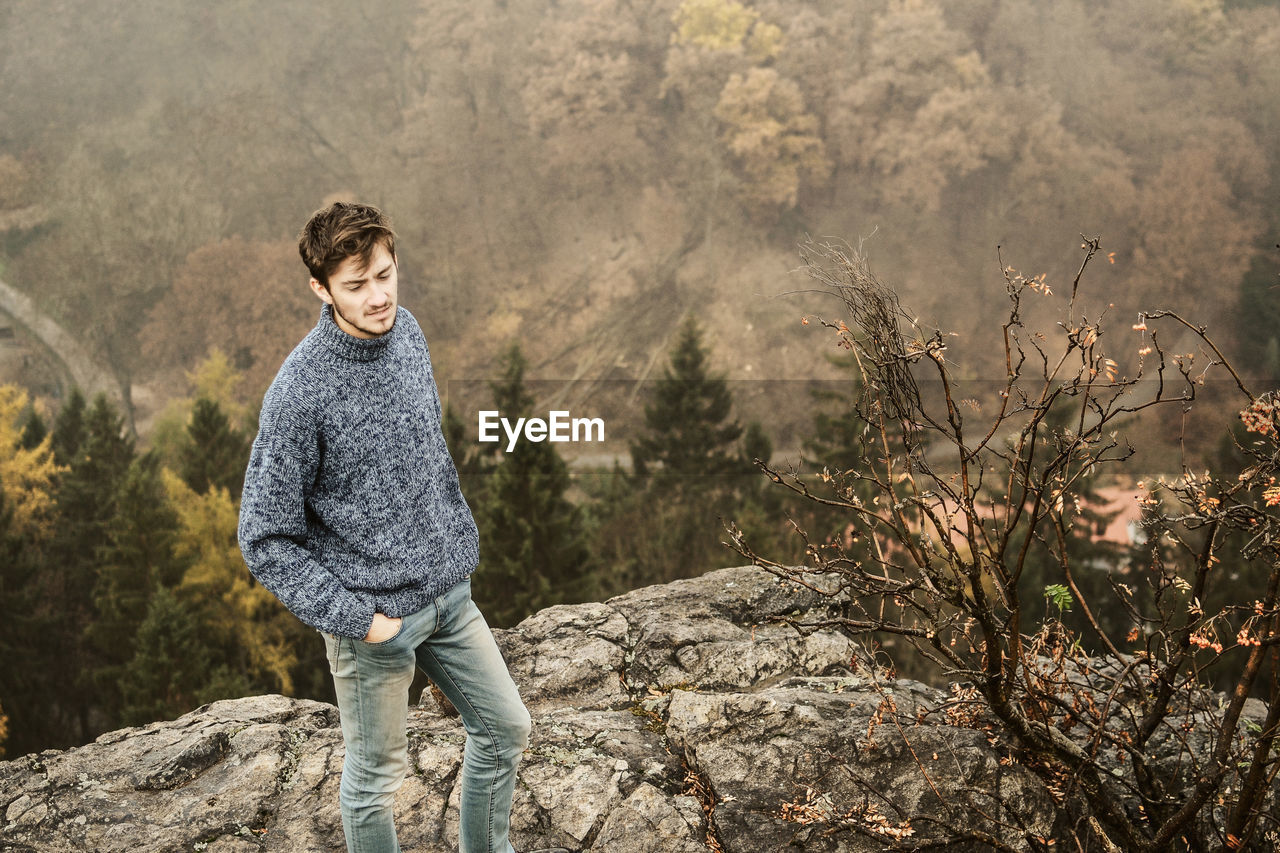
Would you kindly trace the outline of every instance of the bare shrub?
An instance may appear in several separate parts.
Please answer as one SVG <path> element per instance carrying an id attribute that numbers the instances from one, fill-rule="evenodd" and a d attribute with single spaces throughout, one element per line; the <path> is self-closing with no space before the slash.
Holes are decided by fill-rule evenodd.
<path id="1" fill-rule="evenodd" d="M 816 621 L 785 618 L 801 634 L 835 626 L 853 635 L 898 635 L 940 668 L 965 700 L 944 711 L 954 725 L 987 726 L 1040 776 L 1062 811 L 1055 838 L 1038 837 L 1008 821 L 963 836 L 998 849 L 1157 850 L 1245 849 L 1275 838 L 1280 622 L 1278 438 L 1280 402 L 1250 390 L 1204 329 L 1167 310 L 1147 313 L 1133 327 L 1140 347 L 1128 376 L 1104 348 L 1102 322 L 1083 315 L 1078 295 L 1085 270 L 1101 249 L 1098 239 L 1083 239 L 1083 259 L 1068 292 L 1055 297 L 1043 276 L 1027 277 L 1000 262 L 1010 305 L 1000 330 L 1006 376 L 982 400 L 966 396 L 943 331 L 920 326 L 869 269 L 863 253 L 846 245 L 810 242 L 801 248 L 808 275 L 842 301 L 848 320 L 820 320 L 857 359 L 864 392 L 853 416 L 864 422 L 861 466 L 813 475 L 756 462 L 773 480 L 807 499 L 847 514 L 847 534 L 824 542 L 806 539 L 806 564 L 791 567 L 761 555 L 730 525 L 731 547 L 777 576 L 841 597 L 842 616 Z M 1193 472 L 1144 483 L 1142 560 L 1126 569 L 1080 559 L 1090 482 L 1134 455 L 1120 429 L 1144 410 L 1181 411 L 1201 404 L 1209 375 L 1225 377 L 1242 415 L 1241 472 Z M 936 812 L 911 819 L 932 832 L 887 843 L 892 849 L 936 847 L 960 826 L 974 826 L 964 803 L 940 802 Z M 1065 298 L 1057 328 L 1038 332 L 1023 325 L 1024 300 Z M 1231 587 L 1223 575 L 1222 560 L 1250 567 L 1254 582 Z M 1194 353 L 1167 351 L 1165 338 L 1194 339 Z"/>

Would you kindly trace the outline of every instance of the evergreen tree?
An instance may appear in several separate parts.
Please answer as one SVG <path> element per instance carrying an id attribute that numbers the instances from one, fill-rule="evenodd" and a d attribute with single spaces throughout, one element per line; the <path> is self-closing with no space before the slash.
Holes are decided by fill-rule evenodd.
<path id="1" fill-rule="evenodd" d="M 258 427 L 256 414 L 240 401 L 241 375 L 219 349 L 215 348 L 194 370 L 187 372 L 191 392 L 190 396 L 172 398 L 153 420 L 150 432 L 150 447 L 157 453 L 162 467 L 181 472 L 188 465 L 191 454 L 225 454 L 227 460 L 216 459 L 208 467 L 216 482 L 223 472 L 218 462 L 226 463 L 228 471 L 238 467 L 241 473 L 247 464 L 248 446 Z M 244 442 L 243 458 L 237 464 L 231 461 L 240 441 Z M 203 412 L 195 413 L 200 400 L 206 401 Z M 212 449 L 192 448 L 193 440 L 196 445 L 212 445 Z M 223 483 L 230 489 L 232 483 Z M 198 482 L 200 475 L 193 473 Z M 198 437 L 193 439 L 193 429 Z"/>
<path id="2" fill-rule="evenodd" d="M 158 587 L 150 598 L 145 616 L 138 630 L 133 655 L 122 671 L 120 687 L 123 705 L 122 718 L 125 723 L 135 725 L 161 719 L 170 719 L 188 711 L 200 704 L 205 691 L 210 688 L 211 655 L 194 609 L 165 587 Z M 233 688 L 223 695 L 242 695 Z"/>
<path id="3" fill-rule="evenodd" d="M 92 672 L 104 663 L 103 652 L 86 639 L 96 616 L 92 595 L 97 583 L 99 560 L 109 544 L 109 534 L 117 515 L 119 494 L 134 456 L 133 441 L 124 434 L 123 420 L 111 402 L 100 393 L 84 415 L 77 448 L 59 482 L 56 495 L 57 521 L 49 546 L 51 560 L 47 572 L 50 582 L 50 596 L 44 603 L 55 627 L 49 642 L 65 665 L 76 667 L 66 682 L 63 699 L 76 718 L 74 728 L 66 733 L 71 742 L 83 743 L 93 736 L 90 718 L 101 710 Z M 66 427 L 74 421 L 60 419 L 64 453 L 78 442 L 64 440 L 75 433 Z M 60 430 L 55 425 L 55 448 L 59 441 Z"/>
<path id="4" fill-rule="evenodd" d="M 737 458 L 735 443 L 742 434 L 741 426 L 731 418 L 732 398 L 725 377 L 708 372 L 707 353 L 702 344 L 700 327 L 691 313 L 681 325 L 677 342 L 670 355 L 670 363 L 657 383 L 645 408 L 645 432 L 631 447 L 633 469 L 637 475 L 646 475 L 655 464 L 660 467 L 657 472 L 664 480 L 696 478 L 726 474 L 734 468 Z"/>
<path id="5" fill-rule="evenodd" d="M 158 459 L 153 452 L 134 460 L 120 492 L 117 513 L 107 532 L 107 543 L 100 552 L 93 598 L 96 617 L 86 627 L 85 635 L 89 646 L 97 651 L 97 664 L 91 675 L 109 727 L 124 725 L 122 687 L 123 672 L 135 654 L 135 635 L 146 616 L 152 594 L 158 587 L 175 585 L 181 578 L 184 566 L 174 554 L 178 518 L 168 500 L 160 475 Z"/>
<path id="6" fill-rule="evenodd" d="M 59 465 L 68 466 L 78 454 L 86 433 L 85 419 L 87 404 L 84 396 L 78 387 L 73 387 L 68 397 L 59 410 L 54 422 L 52 444 L 55 460 Z"/>
<path id="7" fill-rule="evenodd" d="M 772 454 L 772 442 L 761 423 L 753 420 L 748 425 L 742 439 L 742 473 L 736 479 L 736 504 L 732 511 L 732 521 L 756 552 L 782 555 L 787 554 L 796 562 L 802 559 L 803 548 L 789 522 L 797 510 L 808 510 L 805 505 L 794 500 L 791 492 L 775 483 L 753 463 L 757 459 L 769 464 Z"/>
<path id="8" fill-rule="evenodd" d="M 226 488 L 234 500 L 239 500 L 250 449 L 250 440 L 242 433 L 234 428 L 219 404 L 211 399 L 201 396 L 193 405 L 180 458 L 180 472 L 184 481 L 197 493 L 204 493 L 212 487 Z"/>
<path id="9" fill-rule="evenodd" d="M 766 464 L 770 462 L 773 452 L 773 444 L 763 425 L 757 420 L 751 420 L 742 437 L 739 471 L 734 478 L 733 489 L 737 497 L 737 507 L 733 514 L 734 522 L 743 530 L 750 512 L 756 513 L 764 524 L 770 524 L 770 510 L 781 508 L 781 490 L 770 488 L 771 482 L 755 464 L 757 459 Z M 781 511 L 776 517 L 781 518 Z"/>
<path id="10" fill-rule="evenodd" d="M 635 524 L 636 509 L 640 502 L 637 498 L 634 478 L 615 460 L 610 470 L 595 470 L 578 481 L 588 498 L 583 505 L 584 530 L 590 551 L 589 563 L 599 569 L 593 582 L 601 599 L 628 591 L 634 587 L 637 535 Z"/>
<path id="11" fill-rule="evenodd" d="M 21 437 L 20 444 L 23 449 L 34 450 L 39 446 L 48 433 L 48 429 L 36 406 L 32 405 L 25 415 L 21 424 Z"/>
<path id="12" fill-rule="evenodd" d="M 52 623 L 38 606 L 41 597 L 39 555 L 14 527 L 12 508 L 0 488 L 0 700 L 7 718 L 6 748 L 9 754 L 18 755 L 44 748 L 58 738 L 57 711 L 60 701 L 57 659 L 44 641 Z"/>
<path id="13" fill-rule="evenodd" d="M 68 469 L 59 480 L 57 496 L 59 523 L 54 546 L 66 560 L 90 566 L 96 562 L 99 550 L 106 545 L 109 527 L 116 514 L 118 496 L 134 457 L 133 441 L 124 432 L 123 420 L 112 403 L 100 393 L 84 416 L 79 440 L 59 442 L 72 436 L 71 423 L 60 420 L 54 432 L 55 457 L 61 445 L 64 449 L 76 446 L 74 454 L 67 459 Z"/>
<path id="14" fill-rule="evenodd" d="M 814 404 L 811 435 L 803 441 L 804 471 L 813 489 L 822 487 L 814 479 L 820 477 L 834 496 L 846 497 L 845 489 L 866 500 L 871 500 L 871 490 L 857 478 L 866 468 L 865 462 L 870 443 L 873 450 L 877 438 L 869 421 L 859 409 L 863 390 L 862 377 L 856 361 L 849 352 L 838 356 L 827 355 L 828 362 L 847 373 L 847 378 L 836 383 L 823 383 L 809 390 Z M 801 519 L 797 522 L 815 544 L 849 541 L 845 535 L 849 525 L 848 514 L 837 507 L 826 507 L 804 501 Z"/>
<path id="15" fill-rule="evenodd" d="M 522 440 L 503 457 L 490 476 L 482 497 L 473 504 L 481 536 L 483 564 L 476 581 L 476 597 L 495 624 L 509 626 L 544 606 L 570 600 L 581 600 L 588 591 L 582 588 L 588 561 L 581 513 L 565 496 L 571 484 L 567 466 L 551 443 Z M 525 360 L 515 344 L 504 356 L 503 379 L 491 385 L 496 407 L 507 418 L 531 416 L 533 400 L 524 387 Z"/>
<path id="16" fill-rule="evenodd" d="M 861 376 L 856 362 L 850 354 L 843 357 L 827 356 L 829 362 L 849 374 L 849 379 L 836 384 L 824 383 L 810 390 L 810 396 L 815 405 L 812 434 L 803 443 L 806 458 L 812 463 L 811 467 L 820 472 L 824 467 L 833 472 L 842 472 L 859 469 L 865 460 L 868 421 L 859 415 L 858 406 L 862 392 Z"/>
<path id="17" fill-rule="evenodd" d="M 772 442 L 760 421 L 753 420 L 749 423 L 742 440 L 743 454 L 742 458 L 744 470 L 749 473 L 757 470 L 754 463 L 756 459 L 766 463 L 770 461 L 773 450 Z"/>
<path id="18" fill-rule="evenodd" d="M 598 506 L 593 519 L 596 528 L 595 557 L 597 564 L 609 566 L 610 575 L 628 588 L 699 574 L 732 561 L 731 551 L 724 547 L 726 520 L 738 519 L 754 530 L 760 520 L 758 509 L 749 511 L 760 482 L 750 459 L 772 452 L 762 427 L 755 427 L 749 437 L 749 450 L 739 443 L 744 430 L 731 416 L 733 400 L 725 377 L 710 373 L 698 321 L 690 314 L 682 323 L 667 366 L 646 401 L 643 433 L 630 445 L 633 469 L 629 495 L 616 492 L 611 504 Z"/>
<path id="19" fill-rule="evenodd" d="M 1275 252 L 1255 255 L 1248 272 L 1240 279 L 1235 338 L 1241 356 L 1242 366 L 1251 373 L 1275 381 L 1280 379 L 1280 274 L 1280 269 L 1274 257 Z"/>

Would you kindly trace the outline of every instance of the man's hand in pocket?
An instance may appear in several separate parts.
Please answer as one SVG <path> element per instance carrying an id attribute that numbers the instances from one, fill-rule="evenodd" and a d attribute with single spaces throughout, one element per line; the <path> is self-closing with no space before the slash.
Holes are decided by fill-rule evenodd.
<path id="1" fill-rule="evenodd" d="M 389 617 L 377 611 L 373 616 L 373 621 L 364 641 L 374 643 L 382 642 L 395 636 L 401 628 L 401 617 Z"/>

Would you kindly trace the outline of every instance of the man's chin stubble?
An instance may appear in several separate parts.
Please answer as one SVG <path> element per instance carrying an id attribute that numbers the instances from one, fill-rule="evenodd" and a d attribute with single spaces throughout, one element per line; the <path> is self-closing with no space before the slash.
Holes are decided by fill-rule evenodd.
<path id="1" fill-rule="evenodd" d="M 398 313 L 394 307 L 391 310 L 390 323 L 385 330 L 380 332 L 365 327 L 352 321 L 348 316 L 339 309 L 335 304 L 332 309 L 350 326 L 361 332 L 377 337 L 384 335 L 390 332 L 394 326 Z"/>

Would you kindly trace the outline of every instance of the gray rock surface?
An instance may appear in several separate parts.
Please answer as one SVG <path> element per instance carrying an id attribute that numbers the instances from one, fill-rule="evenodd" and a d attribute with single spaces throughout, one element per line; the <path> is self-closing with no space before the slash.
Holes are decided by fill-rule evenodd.
<path id="1" fill-rule="evenodd" d="M 512 818 L 516 849 L 554 845 L 602 853 L 758 853 L 778 850 L 871 851 L 893 832 L 931 835 L 930 818 L 941 818 L 937 795 L 973 806 L 965 812 L 1014 820 L 1052 832 L 1053 805 L 1044 787 L 980 730 L 949 724 L 955 700 L 916 683 L 870 683 L 857 644 L 832 631 L 801 638 L 791 629 L 764 623 L 768 616 L 825 607 L 824 598 L 748 566 L 634 591 L 602 603 L 551 607 L 496 635 L 534 719 L 531 742 L 521 767 Z M 337 805 L 343 750 L 336 707 L 272 694 L 210 703 L 180 718 L 108 733 L 81 748 L 30 755 L 0 764 L 0 851 L 202 851 L 345 851 Z M 411 772 L 396 799 L 402 848 L 427 853 L 456 850 L 458 778 L 464 736 L 458 721 L 426 694 L 409 717 Z M 992 794 L 1019 807 L 1009 815 Z"/>

